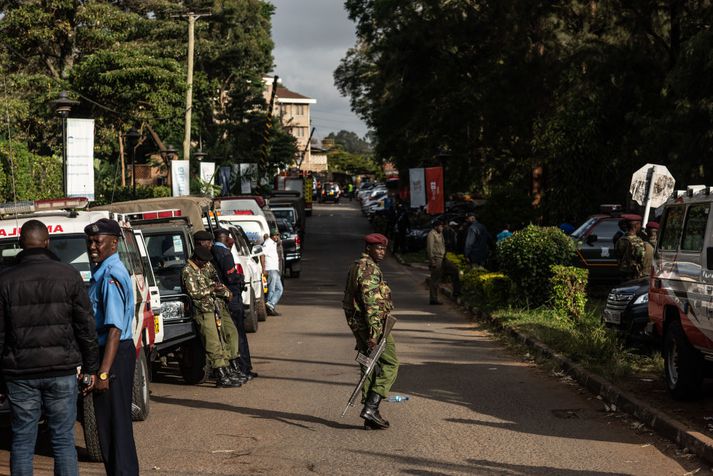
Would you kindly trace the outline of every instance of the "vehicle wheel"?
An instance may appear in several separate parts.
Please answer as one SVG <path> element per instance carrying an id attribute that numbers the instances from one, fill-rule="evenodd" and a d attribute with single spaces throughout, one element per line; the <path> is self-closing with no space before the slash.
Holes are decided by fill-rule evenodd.
<path id="1" fill-rule="evenodd" d="M 267 310 L 265 304 L 265 297 L 263 297 L 263 299 L 258 300 L 256 304 L 257 308 L 257 316 L 259 321 L 266 321 L 268 315 L 267 314 Z"/>
<path id="2" fill-rule="evenodd" d="M 195 385 L 203 383 L 207 379 L 208 373 L 206 366 L 206 359 L 205 350 L 199 335 L 192 339 L 181 346 L 181 359 L 179 363 L 181 374 L 186 384 L 191 385 Z"/>
<path id="3" fill-rule="evenodd" d="M 675 399 L 690 399 L 699 396 L 704 373 L 704 361 L 699 352 L 688 342 L 680 322 L 675 320 L 668 325 L 664 338 L 664 346 L 663 353 L 666 383 L 670 392 Z"/>
<path id="4" fill-rule="evenodd" d="M 143 349 L 139 353 L 139 357 L 137 358 L 132 391 L 132 421 L 144 421 L 148 416 L 150 408 L 149 371 L 146 354 Z"/>
<path id="5" fill-rule="evenodd" d="M 88 459 L 93 462 L 102 462 L 102 457 L 95 414 L 92 393 L 81 398 L 81 409 L 80 422 L 83 428 L 84 438 Z"/>
<path id="6" fill-rule="evenodd" d="M 258 328 L 258 318 L 256 306 L 256 301 L 254 296 L 251 292 L 250 303 L 250 307 L 246 312 L 244 317 L 245 331 L 249 333 L 257 332 Z"/>

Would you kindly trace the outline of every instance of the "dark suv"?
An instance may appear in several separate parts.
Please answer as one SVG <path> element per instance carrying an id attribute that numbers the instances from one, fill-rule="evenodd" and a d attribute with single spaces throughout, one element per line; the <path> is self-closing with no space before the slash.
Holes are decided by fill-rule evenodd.
<path id="1" fill-rule="evenodd" d="M 600 284 L 607 283 L 617 283 L 622 281 L 622 275 L 618 268 L 617 258 L 614 246 L 614 236 L 621 232 L 620 223 L 622 221 L 621 206 L 617 205 L 601 205 L 601 213 L 590 216 L 585 222 L 570 235 L 577 243 L 577 265 L 589 270 L 589 280 Z"/>

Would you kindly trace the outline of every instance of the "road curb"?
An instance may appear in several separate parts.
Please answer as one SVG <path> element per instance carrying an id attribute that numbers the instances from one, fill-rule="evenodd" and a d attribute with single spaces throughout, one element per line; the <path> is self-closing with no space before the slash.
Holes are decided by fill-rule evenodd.
<path id="1" fill-rule="evenodd" d="M 697 431 L 691 429 L 681 422 L 656 409 L 601 377 L 590 372 L 531 336 L 525 333 L 504 326 L 489 314 L 474 307 L 465 309 L 475 317 L 487 320 L 499 330 L 507 334 L 539 355 L 554 361 L 570 376 L 595 395 L 611 406 L 615 410 L 624 412 L 633 416 L 660 435 L 675 442 L 679 447 L 687 449 L 708 463 L 713 465 L 713 439 Z M 440 291 L 452 300 L 452 289 L 441 285 Z"/>
<path id="2" fill-rule="evenodd" d="M 392 253 L 392 255 L 397 262 L 402 265 L 406 266 L 411 267 L 411 264 L 405 261 L 400 254 L 396 253 Z"/>

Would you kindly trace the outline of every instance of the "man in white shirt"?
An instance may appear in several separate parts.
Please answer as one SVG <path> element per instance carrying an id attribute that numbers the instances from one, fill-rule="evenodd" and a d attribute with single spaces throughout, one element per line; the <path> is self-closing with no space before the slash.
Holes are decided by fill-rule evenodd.
<path id="1" fill-rule="evenodd" d="M 266 275 L 268 284 L 268 292 L 266 304 L 266 308 L 268 315 L 275 316 L 281 315 L 275 309 L 283 293 L 283 287 L 281 279 L 279 263 L 279 256 L 277 247 L 277 243 L 279 239 L 279 232 L 276 228 L 271 231 L 271 236 L 266 238 L 263 244 L 263 250 L 265 258 L 264 263 L 264 274 Z"/>

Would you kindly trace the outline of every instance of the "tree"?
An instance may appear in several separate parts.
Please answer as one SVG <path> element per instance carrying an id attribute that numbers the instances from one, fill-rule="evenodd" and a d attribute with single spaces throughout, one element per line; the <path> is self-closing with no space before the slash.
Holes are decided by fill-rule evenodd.
<path id="1" fill-rule="evenodd" d="M 337 133 L 332 132 L 325 137 L 325 141 L 341 147 L 345 151 L 354 154 L 369 154 L 373 151 L 371 144 L 366 140 L 358 137 L 356 133 L 344 130 L 341 130 Z"/>

